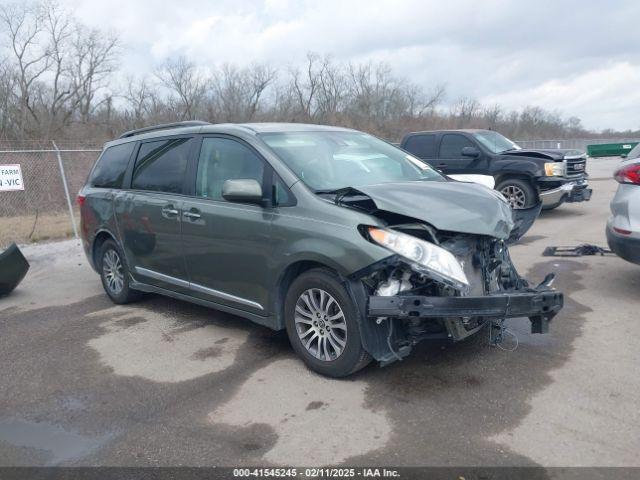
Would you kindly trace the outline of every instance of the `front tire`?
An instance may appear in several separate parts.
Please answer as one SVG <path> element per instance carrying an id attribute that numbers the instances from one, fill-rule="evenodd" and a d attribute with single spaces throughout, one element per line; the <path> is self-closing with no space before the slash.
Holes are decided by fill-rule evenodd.
<path id="1" fill-rule="evenodd" d="M 293 348 L 309 368 L 321 374 L 332 377 L 342 377 L 347 376 L 363 368 L 372 360 L 362 345 L 358 317 L 358 309 L 345 288 L 334 273 L 325 269 L 313 269 L 304 273 L 294 280 L 289 289 L 285 301 L 285 323 L 288 336 Z"/>
<path id="2" fill-rule="evenodd" d="M 112 301 L 117 304 L 125 304 L 139 299 L 141 293 L 130 288 L 130 275 L 125 258 L 117 244 L 112 240 L 106 240 L 101 247 L 99 257 L 100 274 L 104 290 Z"/>
<path id="3" fill-rule="evenodd" d="M 537 195 L 535 189 L 528 181 L 515 178 L 510 178 L 502 181 L 496 186 L 496 190 L 504 195 L 512 209 L 524 209 L 532 207 L 537 204 Z"/>

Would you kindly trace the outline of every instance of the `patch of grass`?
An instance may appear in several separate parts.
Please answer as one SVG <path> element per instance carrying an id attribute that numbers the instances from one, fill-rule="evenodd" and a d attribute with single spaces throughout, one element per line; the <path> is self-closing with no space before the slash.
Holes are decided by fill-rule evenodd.
<path id="1" fill-rule="evenodd" d="M 65 212 L 52 212 L 48 213 L 42 213 L 30 215 L 7 217 L 0 217 L 0 249 L 4 249 L 13 242 L 20 244 L 28 243 L 32 243 L 69 238 L 73 237 L 73 230 L 69 214 Z M 77 225 L 79 226 L 79 212 L 75 212 Z"/>

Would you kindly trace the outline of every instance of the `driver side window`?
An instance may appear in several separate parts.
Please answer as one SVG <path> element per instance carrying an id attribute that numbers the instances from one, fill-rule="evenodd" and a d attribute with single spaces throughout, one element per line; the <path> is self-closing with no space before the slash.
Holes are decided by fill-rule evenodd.
<path id="1" fill-rule="evenodd" d="M 445 134 L 442 139 L 440 147 L 440 158 L 457 159 L 463 158 L 461 152 L 464 147 L 474 147 L 474 144 L 464 136 L 459 134 Z"/>
<path id="2" fill-rule="evenodd" d="M 265 169 L 263 160 L 244 144 L 228 138 L 208 137 L 203 139 L 199 156 L 196 180 L 196 196 L 218 200 L 223 200 L 222 189 L 224 182 L 231 179 L 253 179 L 264 185 L 263 178 Z"/>

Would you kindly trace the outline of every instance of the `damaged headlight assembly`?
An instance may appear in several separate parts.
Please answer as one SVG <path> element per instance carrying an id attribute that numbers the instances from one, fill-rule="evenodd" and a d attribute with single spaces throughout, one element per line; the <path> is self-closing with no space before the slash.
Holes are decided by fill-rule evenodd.
<path id="1" fill-rule="evenodd" d="M 434 244 L 406 234 L 392 230 L 368 226 L 367 231 L 371 241 L 395 253 L 408 261 L 414 271 L 427 275 L 463 291 L 467 290 L 470 284 L 460 263 L 452 253 L 445 249 Z"/>

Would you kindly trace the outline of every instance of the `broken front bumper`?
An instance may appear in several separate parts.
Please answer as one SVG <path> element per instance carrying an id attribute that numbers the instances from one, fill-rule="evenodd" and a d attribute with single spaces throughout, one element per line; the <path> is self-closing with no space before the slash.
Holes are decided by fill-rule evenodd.
<path id="1" fill-rule="evenodd" d="M 559 187 L 548 190 L 541 191 L 539 195 L 543 205 L 543 208 L 556 206 L 564 202 L 578 202 L 589 201 L 592 194 L 592 190 L 589 186 L 587 180 L 579 180 L 577 181 L 572 181 L 564 184 Z"/>
<path id="2" fill-rule="evenodd" d="M 486 320 L 520 317 L 528 317 L 531 322 L 531 333 L 548 333 L 548 322 L 559 312 L 563 305 L 563 294 L 554 290 L 544 289 L 533 289 L 520 292 L 500 293 L 483 296 L 439 297 L 417 296 L 369 296 L 368 315 L 372 317 L 409 318 L 422 318 L 426 319 L 454 317 L 458 318 L 479 317 Z"/>

